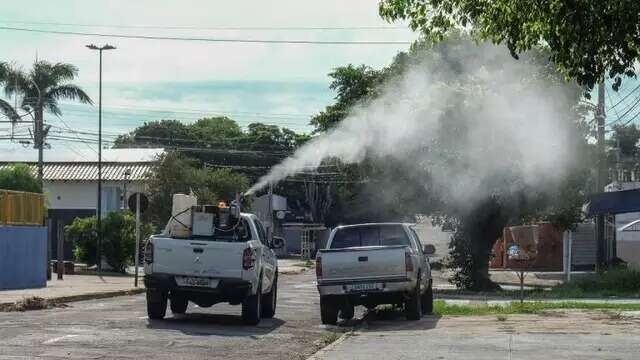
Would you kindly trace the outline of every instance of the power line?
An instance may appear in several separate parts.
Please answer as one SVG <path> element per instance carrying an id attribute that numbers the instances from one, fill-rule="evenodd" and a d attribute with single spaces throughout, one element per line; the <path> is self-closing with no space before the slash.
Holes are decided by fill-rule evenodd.
<path id="1" fill-rule="evenodd" d="M 609 107 L 608 111 L 609 110 L 613 109 L 625 100 L 632 94 L 639 89 L 640 89 L 640 84 L 626 94 L 624 97 L 615 104 L 610 107 Z"/>
<path id="2" fill-rule="evenodd" d="M 55 22 L 21 21 L 9 20 L 4 20 L 0 19 L 0 22 L 10 24 L 40 25 L 61 26 L 91 27 L 98 28 L 160 29 L 175 30 L 209 30 L 252 31 L 313 31 L 356 30 L 407 30 L 407 26 L 298 26 L 300 27 L 292 26 L 234 26 L 183 26 L 171 25 L 167 26 L 159 25 L 131 25 L 109 24 L 97 24 L 77 23 Z"/>
<path id="3" fill-rule="evenodd" d="M 615 120 L 607 124 L 607 126 L 610 126 L 623 120 L 625 116 L 631 112 L 634 108 L 640 104 L 640 96 L 638 96 L 633 104 L 628 107 L 627 107 L 626 111 Z"/>
<path id="4" fill-rule="evenodd" d="M 413 43 L 412 41 L 332 41 L 310 40 L 280 40 L 258 39 L 217 38 L 185 37 L 142 35 L 110 34 L 86 32 L 47 30 L 2 26 L 0 26 L 0 30 L 16 31 L 38 33 L 79 36 L 87 36 L 130 39 L 157 40 L 182 41 L 189 41 L 219 43 L 248 43 L 271 44 L 287 44 L 310 45 L 409 45 Z"/>

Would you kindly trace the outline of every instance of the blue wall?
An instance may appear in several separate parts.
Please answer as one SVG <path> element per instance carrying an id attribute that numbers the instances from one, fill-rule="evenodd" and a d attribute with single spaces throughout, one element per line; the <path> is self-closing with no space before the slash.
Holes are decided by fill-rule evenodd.
<path id="1" fill-rule="evenodd" d="M 18 289 L 46 287 L 47 238 L 47 234 L 46 227 L 18 226 L 0 226 L 0 290 L 7 289 Z"/>

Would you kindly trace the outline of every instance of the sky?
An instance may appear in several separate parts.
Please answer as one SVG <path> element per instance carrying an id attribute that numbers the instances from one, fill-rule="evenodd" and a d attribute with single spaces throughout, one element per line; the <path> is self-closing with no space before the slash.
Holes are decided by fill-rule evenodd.
<path id="1" fill-rule="evenodd" d="M 335 95 L 328 87 L 331 79 L 326 75 L 336 67 L 348 64 L 365 64 L 379 68 L 389 63 L 397 52 L 408 49 L 408 44 L 361 45 L 228 43 L 113 38 L 39 33 L 0 29 L 0 59 L 28 69 L 35 59 L 75 64 L 80 72 L 75 81 L 98 103 L 98 53 L 85 48 L 87 44 L 101 45 L 108 43 L 118 48 L 103 53 L 103 132 L 107 141 L 122 133 L 128 132 L 148 120 L 171 119 L 192 122 L 205 115 L 227 115 L 243 126 L 257 121 L 285 126 L 299 132 L 310 132 L 309 118 L 331 103 Z M 25 0 L 3 3 L 0 15 L 0 27 L 111 34 L 229 39 L 410 42 L 419 37 L 403 24 L 388 24 L 377 15 L 377 0 L 305 0 L 234 1 L 122 0 L 43 1 Z M 62 116 L 46 115 L 45 119 L 56 135 L 75 137 L 76 141 L 50 141 L 51 149 L 45 150 L 45 159 L 58 159 L 81 154 L 91 161 L 96 155 L 97 144 L 79 141 L 93 135 L 98 129 L 97 107 L 64 102 Z M 0 161 L 35 159 L 36 152 L 27 145 L 0 139 Z M 10 134 L 9 124 L 0 123 L 0 135 Z M 15 131 L 20 134 L 28 133 L 30 125 L 22 124 Z M 356 27 L 360 29 L 305 30 L 300 28 L 333 28 Z M 69 133 L 68 129 L 87 133 Z"/>

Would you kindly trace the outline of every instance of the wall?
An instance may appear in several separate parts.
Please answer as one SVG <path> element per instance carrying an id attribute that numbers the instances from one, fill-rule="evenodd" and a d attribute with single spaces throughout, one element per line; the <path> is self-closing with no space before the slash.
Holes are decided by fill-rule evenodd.
<path id="1" fill-rule="evenodd" d="M 47 241 L 46 227 L 17 226 L 0 226 L 0 290 L 7 289 L 19 289 L 45 287 L 46 283 Z"/>
<path id="2" fill-rule="evenodd" d="M 47 206 L 51 209 L 95 209 L 97 204 L 97 182 L 79 181 L 52 181 L 45 183 L 45 191 L 47 195 Z M 118 210 L 120 203 L 119 197 L 124 190 L 124 182 L 106 181 L 103 184 L 103 212 Z M 144 190 L 144 184 L 140 182 L 131 182 L 127 184 L 127 195 Z"/>

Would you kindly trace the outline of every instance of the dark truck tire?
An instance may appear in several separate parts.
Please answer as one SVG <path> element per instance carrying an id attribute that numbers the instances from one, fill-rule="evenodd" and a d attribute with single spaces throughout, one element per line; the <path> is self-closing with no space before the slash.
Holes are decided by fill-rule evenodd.
<path id="1" fill-rule="evenodd" d="M 170 300 L 170 308 L 173 314 L 183 314 L 186 312 L 188 305 L 188 301 L 185 297 L 178 295 L 176 296 L 172 296 Z"/>
<path id="2" fill-rule="evenodd" d="M 432 282 L 431 280 L 427 289 L 423 295 L 421 300 L 422 310 L 422 314 L 432 314 L 433 312 L 433 295 Z"/>
<path id="3" fill-rule="evenodd" d="M 339 318 L 345 320 L 349 320 L 353 319 L 355 310 L 353 305 L 349 304 L 344 304 L 340 309 Z"/>
<path id="4" fill-rule="evenodd" d="M 419 320 L 422 314 L 422 310 L 421 301 L 422 295 L 420 290 L 421 278 L 422 277 L 418 276 L 417 282 L 415 290 L 411 293 L 405 302 L 405 315 L 408 320 Z"/>
<path id="5" fill-rule="evenodd" d="M 242 303 L 242 319 L 245 325 L 256 325 L 260 322 L 262 306 L 261 301 L 262 297 L 261 288 L 261 280 L 255 295 L 250 295 L 245 298 Z"/>
<path id="6" fill-rule="evenodd" d="M 148 318 L 156 320 L 162 319 L 165 317 L 167 305 L 167 293 L 156 289 L 147 289 L 146 292 L 147 308 Z"/>
<path id="7" fill-rule="evenodd" d="M 336 300 L 334 298 L 327 296 L 320 296 L 320 306 L 321 318 L 322 324 L 333 325 L 337 325 L 338 312 L 338 308 Z"/>
<path id="8" fill-rule="evenodd" d="M 277 300 L 277 273 L 269 293 L 263 295 L 262 304 L 262 318 L 273 318 L 275 314 L 276 310 Z"/>

